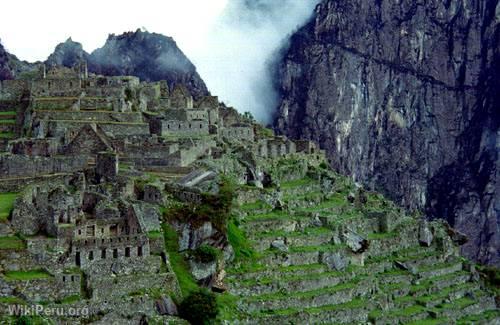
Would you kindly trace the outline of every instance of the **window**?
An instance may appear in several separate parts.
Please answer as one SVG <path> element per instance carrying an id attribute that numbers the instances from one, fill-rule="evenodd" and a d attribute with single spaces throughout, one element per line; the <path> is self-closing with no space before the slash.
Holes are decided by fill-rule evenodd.
<path id="1" fill-rule="evenodd" d="M 113 258 L 118 258 L 118 251 L 115 247 L 115 249 L 113 249 Z"/>
<path id="2" fill-rule="evenodd" d="M 106 249 L 102 249 L 101 252 L 101 259 L 105 259 L 106 257 Z"/>
<path id="3" fill-rule="evenodd" d="M 126 247 L 125 250 L 125 257 L 130 257 L 130 247 Z"/>
<path id="4" fill-rule="evenodd" d="M 137 256 L 142 256 L 143 252 L 142 251 L 142 246 L 139 246 L 137 249 Z"/>
<path id="5" fill-rule="evenodd" d="M 94 251 L 90 251 L 88 256 L 89 260 L 93 260 L 94 257 L 93 252 Z"/>
<path id="6" fill-rule="evenodd" d="M 71 275 L 71 282 L 74 282 L 74 277 L 75 276 Z"/>
<path id="7" fill-rule="evenodd" d="M 64 275 L 62 278 L 63 283 L 64 281 L 65 283 L 66 278 Z"/>

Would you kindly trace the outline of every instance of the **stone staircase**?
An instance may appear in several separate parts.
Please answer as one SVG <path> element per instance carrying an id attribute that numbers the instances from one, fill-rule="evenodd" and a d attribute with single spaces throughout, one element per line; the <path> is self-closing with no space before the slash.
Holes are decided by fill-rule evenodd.
<path id="1" fill-rule="evenodd" d="M 350 323 L 370 322 L 377 324 L 435 324 L 468 323 L 468 318 L 474 317 L 475 321 L 500 322 L 500 313 L 496 307 L 494 298 L 474 276 L 474 272 L 454 250 L 450 253 L 441 239 L 435 239 L 430 247 L 420 246 L 418 236 L 419 222 L 409 217 L 400 216 L 390 232 L 383 233 L 368 216 L 369 211 L 360 211 L 346 199 L 346 193 L 336 193 L 311 205 L 311 198 L 301 197 L 299 186 L 284 189 L 283 198 L 289 196 L 297 208 L 292 211 L 274 211 L 263 202 L 252 202 L 242 205 L 239 210 L 239 226 L 245 233 L 256 253 L 256 258 L 237 263 L 228 269 L 227 281 L 229 293 L 239 297 L 234 322 L 260 324 Z M 342 236 L 346 229 L 357 233 L 368 239 L 369 247 L 362 253 L 354 253 Z"/>

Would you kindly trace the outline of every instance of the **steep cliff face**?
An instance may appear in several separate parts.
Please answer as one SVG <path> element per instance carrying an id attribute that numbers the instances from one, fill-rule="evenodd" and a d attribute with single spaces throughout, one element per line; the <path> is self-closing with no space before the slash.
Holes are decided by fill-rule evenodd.
<path id="1" fill-rule="evenodd" d="M 332 164 L 335 168 L 372 188 L 382 191 L 408 208 L 425 210 L 430 218 L 445 218 L 453 225 L 469 235 L 470 240 L 463 250 L 466 255 L 479 261 L 500 264 L 498 181 L 498 116 L 500 7 L 495 0 L 400 1 L 324 0 L 316 9 L 313 19 L 292 36 L 277 72 L 280 102 L 275 124 L 277 130 L 295 138 L 308 138 L 319 142 L 327 151 Z"/>
<path id="2" fill-rule="evenodd" d="M 12 79 L 13 77 L 11 70 L 8 64 L 9 57 L 7 52 L 4 48 L 0 42 L 0 80 Z"/>

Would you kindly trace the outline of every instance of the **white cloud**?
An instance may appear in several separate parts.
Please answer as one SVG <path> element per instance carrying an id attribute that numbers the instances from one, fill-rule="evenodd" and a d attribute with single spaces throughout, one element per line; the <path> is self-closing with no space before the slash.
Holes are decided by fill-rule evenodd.
<path id="1" fill-rule="evenodd" d="M 124 0 L 88 0 L 84 1 L 54 0 L 43 1 L 37 0 L 6 0 L 1 2 L 0 38 L 7 49 L 22 59 L 30 61 L 45 60 L 57 44 L 64 41 L 69 37 L 83 44 L 85 50 L 90 52 L 96 48 L 103 45 L 109 33 L 121 34 L 126 31 L 133 31 L 144 26 L 148 31 L 160 33 L 173 37 L 182 49 L 187 53 L 199 50 L 199 45 L 212 24 L 222 12 L 228 0 L 142 0 L 138 1 Z"/>

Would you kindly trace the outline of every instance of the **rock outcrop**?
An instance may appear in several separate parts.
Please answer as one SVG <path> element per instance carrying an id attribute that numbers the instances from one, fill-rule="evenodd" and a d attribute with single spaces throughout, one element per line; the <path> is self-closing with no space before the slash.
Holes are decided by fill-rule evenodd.
<path id="1" fill-rule="evenodd" d="M 11 70 L 8 64 L 9 57 L 7 52 L 4 48 L 0 42 L 0 80 L 12 79 L 13 78 Z"/>
<path id="2" fill-rule="evenodd" d="M 95 50 L 90 57 L 89 68 L 91 72 L 107 75 L 131 75 L 136 76 L 145 81 L 153 81 L 166 80 L 171 87 L 178 84 L 182 84 L 186 86 L 194 97 L 199 97 L 208 94 L 207 87 L 197 72 L 195 67 L 179 48 L 173 39 L 160 34 L 145 32 L 138 30 L 135 32 L 130 32 L 119 35 L 109 35 L 108 39 L 103 47 Z"/>
<path id="3" fill-rule="evenodd" d="M 407 208 L 425 210 L 429 218 L 444 218 L 453 226 L 466 234 L 470 240 L 463 248 L 465 255 L 483 263 L 500 264 L 498 182 L 498 115 L 495 111 L 499 102 L 500 22 L 498 2 L 473 0 L 459 1 L 368 1 L 326 0 L 319 4 L 311 21 L 292 36 L 277 72 L 280 97 L 279 110 L 275 123 L 277 130 L 294 138 L 306 138 L 318 141 L 327 152 L 333 167 L 363 183 L 369 188 L 380 190 Z"/>
<path id="4" fill-rule="evenodd" d="M 63 43 L 58 44 L 51 55 L 46 59 L 45 63 L 50 66 L 61 66 L 72 67 L 82 60 L 88 61 L 90 56 L 87 52 L 84 51 L 82 44 L 74 41 L 70 37 Z"/>
<path id="5" fill-rule="evenodd" d="M 37 63 L 31 63 L 24 61 L 20 60 L 14 55 L 8 52 L 4 47 L 0 40 L 0 80 L 9 80 L 19 78 L 23 72 L 28 72 L 37 68 Z"/>

